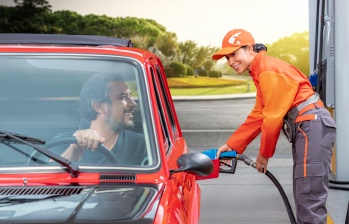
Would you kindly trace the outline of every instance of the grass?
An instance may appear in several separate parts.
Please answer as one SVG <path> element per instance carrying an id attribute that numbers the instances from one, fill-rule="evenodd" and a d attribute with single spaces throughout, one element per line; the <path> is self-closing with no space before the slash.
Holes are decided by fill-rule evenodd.
<path id="1" fill-rule="evenodd" d="M 206 95 L 220 95 L 233 94 L 248 93 L 247 90 L 247 84 L 243 84 L 241 85 L 237 85 L 226 87 L 216 87 L 194 88 L 170 88 L 171 95 L 174 96 L 185 96 Z M 130 81 L 126 83 L 132 92 L 132 96 L 138 96 L 137 88 L 136 86 L 136 82 L 134 81 Z M 256 92 L 256 88 L 253 82 L 254 81 L 247 81 L 250 85 L 250 91 L 248 92 Z"/>
<path id="2" fill-rule="evenodd" d="M 138 94 L 136 82 L 134 79 L 133 81 L 131 81 L 125 82 L 130 90 L 131 90 L 132 94 L 132 96 L 136 97 L 137 95 L 138 97 Z"/>
<path id="3" fill-rule="evenodd" d="M 247 84 L 242 85 L 233 86 L 225 87 L 220 87 L 200 88 L 170 88 L 171 95 L 174 96 L 185 96 L 206 95 L 222 95 L 231 94 L 248 93 L 247 90 Z M 248 92 L 255 92 L 257 91 L 253 81 L 247 81 L 250 85 L 250 91 Z"/>
<path id="4" fill-rule="evenodd" d="M 242 80 L 227 79 L 217 78 L 212 78 L 200 77 L 196 78 L 192 77 L 187 77 L 183 78 L 168 78 L 167 81 L 170 88 L 181 88 L 179 89 L 188 88 L 198 88 L 202 87 L 206 88 L 210 87 L 214 88 L 219 87 L 223 87 L 239 85 L 246 84 L 246 81 Z"/>

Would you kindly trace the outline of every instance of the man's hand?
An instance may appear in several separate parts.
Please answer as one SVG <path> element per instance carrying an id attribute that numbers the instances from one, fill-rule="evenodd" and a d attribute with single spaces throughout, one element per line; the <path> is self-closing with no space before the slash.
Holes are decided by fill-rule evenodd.
<path id="1" fill-rule="evenodd" d="M 80 130 L 76 131 L 73 135 L 77 139 L 79 148 L 82 149 L 90 150 L 94 151 L 98 148 L 98 144 L 100 143 L 104 143 L 105 142 L 105 138 L 104 137 L 100 137 L 99 133 L 95 130 L 88 129 L 86 130 Z"/>
<path id="2" fill-rule="evenodd" d="M 78 162 L 81 161 L 82 156 L 85 149 L 94 151 L 98 148 L 98 144 L 100 143 L 104 143 L 105 142 L 105 138 L 101 137 L 100 136 L 98 132 L 94 130 L 86 129 L 88 130 L 79 130 L 74 133 L 73 136 L 77 138 L 78 144 L 70 144 L 70 145 L 61 155 L 61 156 L 74 162 Z M 51 159 L 50 162 L 52 161 Z"/>
<path id="3" fill-rule="evenodd" d="M 226 145 L 221 146 L 218 150 L 217 152 L 217 156 L 216 158 L 218 159 L 221 153 L 229 151 L 233 151 L 229 146 L 225 144 Z M 227 164 L 230 164 L 231 159 L 223 159 L 219 161 L 223 162 Z M 226 166 L 227 165 L 222 164 L 222 166 Z"/>
<path id="4" fill-rule="evenodd" d="M 264 173 L 266 173 L 267 169 L 268 159 L 270 158 L 266 157 L 263 156 L 259 153 L 256 160 L 256 168 L 258 172 L 262 173 L 264 168 Z"/>

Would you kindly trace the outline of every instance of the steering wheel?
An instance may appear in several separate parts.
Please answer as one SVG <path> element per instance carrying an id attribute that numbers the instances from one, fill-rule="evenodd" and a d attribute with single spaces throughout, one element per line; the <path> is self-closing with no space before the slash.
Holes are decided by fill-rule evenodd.
<path id="1" fill-rule="evenodd" d="M 47 144 L 41 148 L 49 149 L 58 145 L 67 144 L 78 144 L 78 142 L 76 138 L 74 137 L 61 137 L 50 141 L 46 143 Z M 97 150 L 98 150 L 113 164 L 118 164 L 118 162 L 115 156 L 111 151 L 101 144 L 99 144 Z M 37 161 L 41 154 L 39 151 L 35 150 L 30 157 L 27 163 L 27 165 L 35 165 L 36 161 Z"/>

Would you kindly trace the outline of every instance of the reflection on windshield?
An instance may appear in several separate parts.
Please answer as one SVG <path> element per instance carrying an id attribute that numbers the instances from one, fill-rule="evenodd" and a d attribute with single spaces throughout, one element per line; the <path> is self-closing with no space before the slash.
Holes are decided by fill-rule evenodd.
<path id="1" fill-rule="evenodd" d="M 78 194 L 70 195 L 61 195 L 56 197 L 45 195 L 21 195 L 11 196 L 12 204 L 1 203 L 2 200 L 7 200 L 8 196 L 0 195 L 0 222 L 12 223 L 22 222 L 29 223 L 47 222 L 53 223 L 58 221 L 62 222 L 67 220 L 67 223 L 72 223 L 70 219 L 78 222 L 105 221 L 115 221 L 126 220 L 130 221 L 139 219 L 147 210 L 157 194 L 157 190 L 155 185 L 124 185 L 126 186 L 103 187 L 97 186 L 89 187 Z M 150 223 L 141 219 L 138 223 Z M 17 201 L 21 201 L 24 203 L 14 203 Z M 25 199 L 29 202 L 23 202 Z"/>
<path id="2" fill-rule="evenodd" d="M 137 187 L 138 188 L 124 188 L 96 189 L 88 198 L 76 215 L 75 220 L 80 221 L 102 221 L 131 220 L 139 218 L 143 214 L 146 207 L 145 205 L 149 204 L 156 192 L 154 188 L 146 187 L 141 188 Z"/>
<path id="3" fill-rule="evenodd" d="M 2 69 L 2 75 L 0 79 L 0 100 L 2 104 L 0 120 L 0 130 L 13 132 L 44 140 L 47 143 L 43 147 L 70 160 L 79 165 L 101 165 L 116 164 L 130 166 L 150 166 L 154 160 L 148 142 L 146 122 L 142 120 L 145 112 L 138 101 L 138 85 L 136 79 L 138 74 L 133 66 L 127 63 L 113 61 L 45 59 L 0 59 L 0 65 Z M 57 163 L 42 155 L 29 146 L 15 142 L 0 140 L 0 166 L 57 165 Z M 102 150 L 107 150 L 112 153 L 107 154 Z M 73 138 L 74 141 L 65 141 Z"/>
<path id="4" fill-rule="evenodd" d="M 87 192 L 83 194 L 73 195 L 66 197 L 59 197 L 52 199 L 44 199 L 35 201 L 28 203 L 20 203 L 4 206 L 0 206 L 0 221 L 24 222 L 28 222 L 51 221 L 62 221 L 68 219 L 79 204 Z M 36 198 L 40 197 L 43 198 L 48 196 L 26 196 L 26 198 Z"/>

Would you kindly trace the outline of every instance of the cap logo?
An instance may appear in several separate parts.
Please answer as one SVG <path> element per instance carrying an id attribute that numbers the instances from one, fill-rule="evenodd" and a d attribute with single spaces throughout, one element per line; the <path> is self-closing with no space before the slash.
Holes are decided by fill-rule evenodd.
<path id="1" fill-rule="evenodd" d="M 229 40 L 228 42 L 232 44 L 234 44 L 235 40 L 235 38 L 239 36 L 241 33 L 241 32 L 234 34 Z M 241 42 L 237 41 L 239 45 L 239 43 Z"/>

